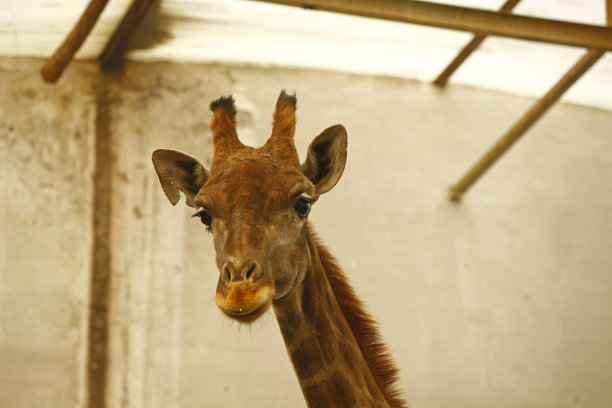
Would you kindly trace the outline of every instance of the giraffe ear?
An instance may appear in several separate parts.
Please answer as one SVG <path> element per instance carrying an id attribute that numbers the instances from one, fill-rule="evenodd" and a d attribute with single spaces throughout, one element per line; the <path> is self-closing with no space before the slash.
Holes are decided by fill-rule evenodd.
<path id="1" fill-rule="evenodd" d="M 345 128 L 341 125 L 335 125 L 326 129 L 313 140 L 308 149 L 307 157 L 301 167 L 303 173 L 315 186 L 316 194 L 322 194 L 332 189 L 340 179 L 345 167 L 347 155 L 347 133 Z"/>
<path id="2" fill-rule="evenodd" d="M 198 160 L 181 152 L 173 150 L 160 149 L 153 152 L 152 158 L 153 164 L 163 190 L 172 205 L 176 205 L 180 198 L 179 190 L 183 192 L 186 196 L 186 204 L 195 208 L 194 199 L 195 197 L 208 178 L 208 172 Z"/>

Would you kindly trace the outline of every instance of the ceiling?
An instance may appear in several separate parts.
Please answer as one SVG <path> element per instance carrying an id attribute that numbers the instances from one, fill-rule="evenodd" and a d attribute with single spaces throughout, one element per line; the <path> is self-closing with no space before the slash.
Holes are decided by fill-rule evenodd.
<path id="1" fill-rule="evenodd" d="M 146 61 L 159 60 L 245 64 L 328 69 L 346 72 L 394 76 L 432 81 L 473 36 L 467 33 L 242 0 L 162 0 L 154 6 L 131 44 L 127 59 Z M 451 78 L 449 82 L 529 96 L 541 96 L 586 52 L 582 49 L 517 40 L 489 37 Z M 0 55 L 49 57 L 65 37 L 81 14 L 86 4 L 86 0 L 0 0 Z M 605 0 L 524 0 L 513 10 L 517 14 L 605 26 Z M 612 53 L 606 53 L 561 99 L 566 102 L 612 110 Z M 130 4 L 131 0 L 110 0 L 103 14 L 77 55 L 76 59 L 90 59 L 98 57 Z M 437 0 L 442 3 L 494 10 L 502 5 L 504 0 Z"/>

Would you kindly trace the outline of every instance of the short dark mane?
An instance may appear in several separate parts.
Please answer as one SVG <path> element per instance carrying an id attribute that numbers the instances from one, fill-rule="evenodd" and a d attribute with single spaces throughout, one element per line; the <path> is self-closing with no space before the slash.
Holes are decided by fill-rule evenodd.
<path id="1" fill-rule="evenodd" d="M 353 333 L 364 358 L 379 386 L 385 399 L 391 408 L 407 408 L 407 404 L 401 396 L 400 392 L 397 388 L 397 382 L 399 378 L 399 372 L 386 346 L 383 342 L 378 329 L 377 323 L 365 309 L 362 301 L 358 298 L 338 264 L 336 260 L 322 243 L 315 232 L 309 227 L 310 233 L 329 283 L 335 296 L 339 306 Z"/>

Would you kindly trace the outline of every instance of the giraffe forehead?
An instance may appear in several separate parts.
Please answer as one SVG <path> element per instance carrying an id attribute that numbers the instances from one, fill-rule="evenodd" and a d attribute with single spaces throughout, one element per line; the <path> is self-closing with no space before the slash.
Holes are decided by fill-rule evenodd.
<path id="1" fill-rule="evenodd" d="M 265 154 L 251 154 L 249 155 L 228 160 L 223 166 L 218 166 L 212 171 L 205 189 L 210 196 L 223 201 L 226 206 L 256 205 L 271 201 L 276 202 L 283 202 L 288 196 L 294 185 L 306 179 L 300 171 L 294 167 Z"/>

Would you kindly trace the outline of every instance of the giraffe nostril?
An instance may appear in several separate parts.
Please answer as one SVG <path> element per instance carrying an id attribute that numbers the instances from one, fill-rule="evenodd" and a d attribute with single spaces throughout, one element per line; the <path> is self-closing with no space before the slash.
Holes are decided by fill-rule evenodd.
<path id="1" fill-rule="evenodd" d="M 248 270 L 245 276 L 247 280 L 250 280 L 251 276 L 252 276 L 254 271 L 255 271 L 256 264 L 254 263 L 253 263 Z"/>
<path id="2" fill-rule="evenodd" d="M 252 283 L 261 278 L 262 272 L 261 268 L 258 263 L 258 262 L 250 260 L 245 262 L 236 264 L 228 261 L 223 266 L 220 273 L 220 280 L 225 286 L 242 281 L 246 281 Z"/>
<path id="3" fill-rule="evenodd" d="M 231 281 L 232 276 L 228 266 L 225 266 L 223 269 L 221 276 L 221 279 L 223 283 L 227 286 Z"/>
<path id="4" fill-rule="evenodd" d="M 258 280 L 262 277 L 263 273 L 262 269 L 260 265 L 257 261 L 251 261 L 244 267 L 243 271 L 246 271 L 244 277 L 248 282 L 252 283 Z"/>

